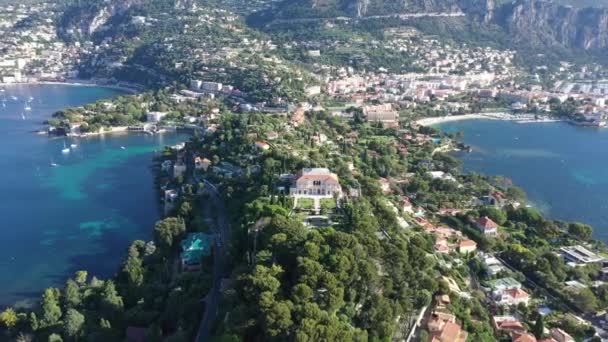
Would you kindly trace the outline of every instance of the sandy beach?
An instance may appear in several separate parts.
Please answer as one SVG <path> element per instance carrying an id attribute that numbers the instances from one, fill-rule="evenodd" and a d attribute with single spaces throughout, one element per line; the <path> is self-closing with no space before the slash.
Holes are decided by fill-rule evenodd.
<path id="1" fill-rule="evenodd" d="M 537 123 L 560 122 L 565 120 L 555 119 L 551 119 L 546 117 L 538 118 L 533 114 L 513 114 L 501 112 L 495 113 L 477 113 L 461 115 L 457 115 L 438 117 L 433 117 L 416 120 L 416 123 L 423 126 L 429 126 L 449 122 L 480 119 L 491 120 L 495 120 L 514 121 L 520 123 Z"/>

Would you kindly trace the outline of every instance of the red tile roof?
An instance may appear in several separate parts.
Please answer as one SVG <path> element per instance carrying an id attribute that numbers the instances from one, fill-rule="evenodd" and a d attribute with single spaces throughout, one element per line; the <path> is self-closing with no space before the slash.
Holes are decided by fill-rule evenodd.
<path id="1" fill-rule="evenodd" d="M 505 290 L 504 293 L 507 294 L 513 298 L 517 299 L 530 297 L 529 296 L 528 293 L 525 291 L 519 288 L 512 288 Z"/>
<path id="2" fill-rule="evenodd" d="M 513 334 L 512 338 L 512 342 L 537 342 L 537 339 L 532 335 L 528 333 L 519 334 L 515 333 L 517 334 Z"/>
<path id="3" fill-rule="evenodd" d="M 471 240 L 461 240 L 459 244 L 460 247 L 476 247 L 477 245 L 477 243 L 475 241 Z"/>
<path id="4" fill-rule="evenodd" d="M 496 229 L 498 228 L 498 224 L 496 223 L 488 217 L 487 216 L 483 216 L 485 217 L 482 217 L 477 220 L 477 224 L 485 229 Z"/>
<path id="5" fill-rule="evenodd" d="M 509 321 L 504 321 L 498 324 L 498 328 L 502 330 L 513 331 L 525 331 L 525 327 L 523 325 L 520 321 L 515 321 L 507 320 Z"/>
<path id="6" fill-rule="evenodd" d="M 465 341 L 467 337 L 467 332 L 463 331 L 458 324 L 449 322 L 450 323 L 446 323 L 442 330 L 437 333 L 433 334 L 432 341 L 441 342 L 456 342 Z"/>

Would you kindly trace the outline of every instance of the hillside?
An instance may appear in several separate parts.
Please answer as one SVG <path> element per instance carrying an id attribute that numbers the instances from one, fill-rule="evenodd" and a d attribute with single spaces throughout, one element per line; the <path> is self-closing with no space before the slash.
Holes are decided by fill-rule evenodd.
<path id="1" fill-rule="evenodd" d="M 81 63 L 80 70 L 81 77 L 111 78 L 138 83 L 149 87 L 156 88 L 175 83 L 188 84 L 193 77 L 203 80 L 231 84 L 250 95 L 253 101 L 273 101 L 269 89 L 279 89 L 280 98 L 287 99 L 302 97 L 304 85 L 310 77 L 297 67 L 269 52 L 264 53 L 265 58 L 258 57 L 268 48 L 269 41 L 257 31 L 249 29 L 234 13 L 211 6 L 200 6 L 196 1 L 188 0 L 137 0 L 117 1 L 90 1 L 85 4 L 76 4 L 67 8 L 63 15 L 57 22 L 58 30 L 66 40 L 91 41 L 100 48 Z"/>
<path id="2" fill-rule="evenodd" d="M 405 14 L 442 13 L 483 15 L 493 10 L 493 0 L 370 0 L 307 0 L 303 1 L 287 0 L 262 14 L 275 18 L 323 18 L 346 17 L 361 18 L 373 16 L 379 16 Z"/>
<path id="3" fill-rule="evenodd" d="M 249 15 L 248 23 L 258 27 L 270 27 L 279 24 L 288 29 L 292 23 L 342 19 L 357 19 L 358 25 L 366 27 L 375 25 L 388 26 L 414 26 L 429 34 L 446 34 L 451 38 L 460 39 L 474 43 L 479 33 L 486 41 L 488 37 L 483 31 L 498 33 L 494 43 L 500 43 L 506 48 L 521 50 L 527 53 L 533 50 L 564 55 L 584 55 L 588 53 L 598 56 L 604 56 L 608 47 L 608 9 L 604 8 L 607 1 L 589 2 L 595 7 L 583 7 L 583 2 L 574 7 L 569 0 L 552 1 L 532 0 L 503 1 L 485 0 L 411 0 L 406 1 L 388 0 L 309 0 L 303 1 L 287 0 L 272 8 Z M 462 31 L 463 26 L 470 26 L 472 30 Z M 378 21 L 371 25 L 369 21 Z"/>
<path id="4" fill-rule="evenodd" d="M 577 8 L 544 1 L 532 0 L 524 0 L 506 4 L 500 7 L 495 16 L 495 20 L 499 24 L 518 41 L 531 41 L 550 46 L 555 45 L 586 50 L 608 49 L 608 9 L 602 8 Z"/>
<path id="5" fill-rule="evenodd" d="M 606 0 L 554 0 L 555 3 L 566 6 L 571 6 L 577 8 L 585 8 L 589 7 L 602 8 L 608 8 L 608 1 Z"/>

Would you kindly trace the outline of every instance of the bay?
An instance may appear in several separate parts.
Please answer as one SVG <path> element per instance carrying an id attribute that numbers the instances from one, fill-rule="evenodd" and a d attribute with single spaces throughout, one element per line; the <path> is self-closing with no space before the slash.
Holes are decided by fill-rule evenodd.
<path id="1" fill-rule="evenodd" d="M 561 220 L 582 222 L 594 226 L 594 238 L 608 242 L 608 152 L 608 130 L 578 127 L 562 123 L 537 123 L 523 124 L 505 121 L 483 120 L 468 120 L 441 124 L 435 126 L 448 133 L 463 132 L 464 136 L 461 140 L 473 148 L 473 153 L 457 153 L 464 163 L 463 167 L 465 172 L 475 172 L 488 175 L 499 175 L 510 179 L 525 190 L 532 205 L 539 208 L 548 217 Z"/>
<path id="2" fill-rule="evenodd" d="M 0 230 L 2 234 L 0 244 L 0 305 L 25 305 L 38 297 L 43 289 L 50 286 L 62 287 L 68 277 L 78 270 L 87 270 L 90 276 L 109 277 L 117 271 L 128 246 L 134 239 L 151 239 L 154 222 L 159 218 L 158 204 L 151 167 L 155 151 L 160 151 L 164 146 L 187 140 L 186 136 L 177 134 L 155 135 L 117 134 L 76 139 L 52 138 L 32 133 L 57 110 L 93 102 L 103 98 L 112 98 L 124 93 L 110 88 L 61 85 L 6 86 L 0 98 L 5 98 L 6 107 L 0 107 Z M 61 152 L 65 145 L 77 144 L 67 155 Z M 25 104 L 31 96 L 30 111 L 24 110 Z"/>

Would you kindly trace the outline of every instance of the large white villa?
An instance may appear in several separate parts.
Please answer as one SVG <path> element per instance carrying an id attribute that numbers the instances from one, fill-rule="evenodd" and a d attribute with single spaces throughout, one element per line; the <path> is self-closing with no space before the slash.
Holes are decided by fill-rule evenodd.
<path id="1" fill-rule="evenodd" d="M 330 172 L 330 170 L 326 168 L 306 168 L 298 173 L 290 189 L 290 195 L 299 198 L 332 198 L 336 193 L 339 197 L 342 195 L 342 191 L 337 174 Z"/>

